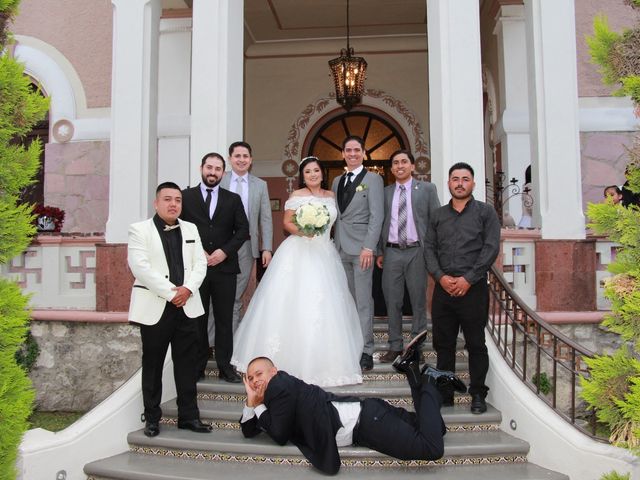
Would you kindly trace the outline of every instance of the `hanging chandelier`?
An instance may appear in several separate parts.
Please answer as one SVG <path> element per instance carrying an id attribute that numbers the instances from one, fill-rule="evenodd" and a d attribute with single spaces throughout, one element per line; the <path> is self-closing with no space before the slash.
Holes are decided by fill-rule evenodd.
<path id="1" fill-rule="evenodd" d="M 354 56 L 354 51 L 349 42 L 349 0 L 347 0 L 347 48 L 341 50 L 340 56 L 329 61 L 329 65 L 333 79 L 336 93 L 336 101 L 348 111 L 355 105 L 361 102 L 364 91 L 364 82 L 366 75 L 367 63 L 364 58 Z"/>

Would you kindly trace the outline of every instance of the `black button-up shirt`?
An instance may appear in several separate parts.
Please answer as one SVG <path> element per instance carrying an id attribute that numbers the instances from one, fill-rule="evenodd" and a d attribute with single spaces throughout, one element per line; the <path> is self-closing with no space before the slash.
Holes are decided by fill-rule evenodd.
<path id="1" fill-rule="evenodd" d="M 462 276 L 472 285 L 486 278 L 486 274 L 495 260 L 499 252 L 500 242 L 500 223 L 494 208 L 471 197 L 460 214 L 453 208 L 450 202 L 436 210 L 431 217 L 430 227 L 427 231 L 425 246 L 425 258 L 428 270 L 438 282 L 442 276 L 447 275 L 457 277 Z"/>
<path id="2" fill-rule="evenodd" d="M 165 222 L 156 214 L 153 218 L 154 223 L 159 233 L 163 246 L 169 270 L 169 279 L 175 286 L 182 286 L 184 279 L 184 266 L 182 252 L 182 237 L 180 228 L 176 228 L 166 231 L 164 230 Z"/>

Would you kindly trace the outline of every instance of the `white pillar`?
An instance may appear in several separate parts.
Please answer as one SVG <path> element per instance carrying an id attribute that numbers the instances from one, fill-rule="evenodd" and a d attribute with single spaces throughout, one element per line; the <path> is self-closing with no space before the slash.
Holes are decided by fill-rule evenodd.
<path id="1" fill-rule="evenodd" d="M 497 138 L 501 145 L 502 167 L 505 174 L 505 184 L 513 178 L 517 178 L 521 192 L 525 183 L 525 171 L 531 162 L 529 124 L 529 94 L 528 90 L 526 32 L 524 18 L 524 7 L 520 5 L 506 5 L 501 7 L 497 17 L 494 33 L 497 37 L 498 43 L 500 97 L 503 103 L 497 126 Z M 514 196 L 505 206 L 517 223 L 522 216 L 522 196 Z"/>
<path id="2" fill-rule="evenodd" d="M 525 0 L 528 55 L 532 170 L 532 179 L 535 202 L 534 207 L 534 222 L 541 227 L 543 239 L 579 239 L 585 237 L 585 227 L 582 209 L 582 197 L 576 55 L 576 40 L 574 0 Z"/>
<path id="3" fill-rule="evenodd" d="M 243 51 L 244 27 L 243 18 L 244 0 L 193 0 L 193 9 L 191 107 L 191 145 L 190 154 L 191 168 L 190 175 L 191 185 L 196 185 L 200 180 L 199 168 L 202 155 L 215 150 L 226 158 L 228 146 L 234 141 L 243 140 L 243 75 L 244 55 Z"/>
<path id="4" fill-rule="evenodd" d="M 157 82 L 158 60 L 158 37 L 161 0 L 111 0 L 114 8 L 113 27 L 110 165 L 109 216 L 106 227 L 106 242 L 111 243 L 126 243 L 129 224 L 146 218 L 150 215 L 157 177 Z"/>
<path id="5" fill-rule="evenodd" d="M 427 16 L 429 72 L 430 133 L 432 166 L 432 179 L 445 202 L 450 197 L 447 186 L 448 168 L 456 162 L 466 162 L 474 168 L 476 181 L 475 198 L 485 201 L 485 180 L 483 126 L 483 108 L 479 11 L 479 0 L 427 0 Z"/>

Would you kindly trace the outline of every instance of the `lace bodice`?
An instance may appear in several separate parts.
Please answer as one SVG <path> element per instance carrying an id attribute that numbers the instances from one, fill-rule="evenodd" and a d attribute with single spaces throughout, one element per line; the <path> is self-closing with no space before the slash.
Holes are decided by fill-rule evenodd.
<path id="1" fill-rule="evenodd" d="M 330 225 L 320 237 L 323 238 L 329 238 L 331 228 L 337 217 L 337 209 L 335 199 L 331 197 L 317 197 L 309 195 L 307 196 L 295 196 L 288 199 L 285 204 L 285 210 L 297 210 L 299 207 L 308 203 L 319 203 L 325 205 L 329 211 L 330 221 Z"/>

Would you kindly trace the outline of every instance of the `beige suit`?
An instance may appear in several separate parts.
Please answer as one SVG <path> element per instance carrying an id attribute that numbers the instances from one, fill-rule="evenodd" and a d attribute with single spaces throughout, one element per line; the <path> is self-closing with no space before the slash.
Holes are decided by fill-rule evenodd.
<path id="1" fill-rule="evenodd" d="M 135 278 L 132 290 L 129 314 L 130 321 L 145 325 L 154 325 L 159 321 L 167 302 L 172 300 L 176 293 L 174 284 L 169 281 L 169 269 L 160 237 L 152 218 L 131 225 L 128 234 L 128 264 Z M 184 286 L 193 293 L 182 309 L 187 317 L 193 318 L 203 315 L 204 311 L 198 290 L 206 274 L 206 259 L 196 225 L 179 219 L 182 236 L 182 251 L 184 267 Z"/>

